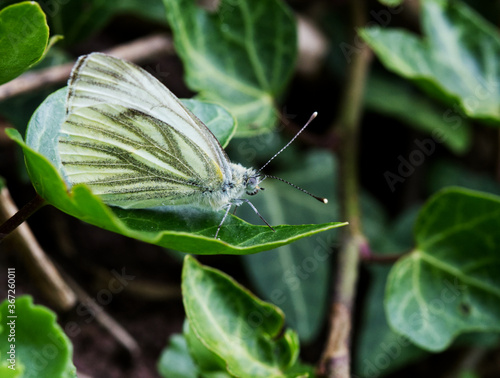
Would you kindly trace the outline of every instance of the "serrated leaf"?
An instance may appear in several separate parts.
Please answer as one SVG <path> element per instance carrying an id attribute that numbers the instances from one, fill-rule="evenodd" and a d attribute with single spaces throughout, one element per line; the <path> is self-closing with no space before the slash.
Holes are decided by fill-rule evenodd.
<path id="1" fill-rule="evenodd" d="M 362 29 L 359 33 L 375 52 L 386 68 L 414 82 L 433 96 L 443 99 L 449 104 L 458 103 L 464 113 L 470 117 L 500 125 L 500 69 L 499 65 L 500 49 L 500 40 L 497 29 L 467 6 L 457 1 L 436 0 L 432 1 L 427 0 L 422 3 L 422 13 L 424 38 L 419 38 L 408 31 L 375 27 Z"/>
<path id="2" fill-rule="evenodd" d="M 72 344 L 56 321 L 56 314 L 45 307 L 33 304 L 31 296 L 17 296 L 14 306 L 6 299 L 0 305 L 0 352 L 2 356 L 0 363 L 0 376 L 7 378 L 27 376 L 33 374 L 41 378 L 51 378 L 55 377 L 68 378 L 76 378 L 76 369 L 72 362 Z M 10 362 L 9 360 L 12 353 L 16 356 Z M 13 362 L 15 369 L 9 368 Z"/>
<path id="3" fill-rule="evenodd" d="M 289 366 L 293 366 L 298 353 L 296 335 L 292 336 L 291 331 L 286 332 L 284 337 L 279 337 L 284 321 L 283 314 L 278 308 L 255 297 L 229 277 L 217 270 L 200 265 L 195 259 L 188 255 L 185 259 L 182 276 L 182 287 L 184 307 L 192 329 L 195 334 L 205 346 L 225 361 L 229 372 L 239 377 L 278 377 L 297 376 L 302 373 L 289 375 L 285 372 Z"/>
<path id="4" fill-rule="evenodd" d="M 343 225 L 343 223 L 327 223 L 319 225 L 277 226 L 275 233 L 266 226 L 254 226 L 234 216 L 229 216 L 221 230 L 220 239 L 214 239 L 214 235 L 222 217 L 222 212 L 207 211 L 187 206 L 175 206 L 150 209 L 140 209 L 134 210 L 108 207 L 84 185 L 76 185 L 67 191 L 66 184 L 57 170 L 61 163 L 54 151 L 57 151 L 58 125 L 62 124 L 64 117 L 64 104 L 65 90 L 63 89 L 50 96 L 39 108 L 33 116 L 28 129 L 27 138 L 31 145 L 25 144 L 19 134 L 14 130 L 8 130 L 8 135 L 23 148 L 28 172 L 36 191 L 52 205 L 67 213 L 96 226 L 150 243 L 181 251 L 202 254 L 216 254 L 220 253 L 239 254 L 255 253 L 289 243 L 300 238 Z M 39 150 L 48 155 L 44 157 Z M 200 115 L 203 121 L 209 122 Z"/>
<path id="5" fill-rule="evenodd" d="M 199 98 L 221 104 L 235 116 L 238 122 L 237 136 L 249 136 L 270 131 L 277 121 L 277 112 L 274 106 L 276 100 L 281 94 L 293 71 L 297 52 L 297 41 L 295 20 L 291 12 L 282 1 L 272 0 L 235 1 L 222 0 L 215 11 L 209 12 L 197 7 L 192 0 L 164 0 L 168 20 L 174 34 L 174 40 L 177 51 L 183 61 L 186 74 L 186 82 L 192 90 L 199 92 Z"/>
<path id="6" fill-rule="evenodd" d="M 44 13 L 38 3 L 30 1 L 26 1 L 8 6 L 0 11 L 0 85 L 15 78 L 28 69 L 42 58 L 47 46 L 49 38 L 49 30 Z"/>
<path id="7" fill-rule="evenodd" d="M 500 279 L 498 273 L 500 266 L 500 232 L 500 197 L 462 189 L 446 189 L 433 196 L 419 214 L 415 229 L 416 247 L 409 255 L 399 260 L 394 266 L 389 275 L 386 291 L 385 311 L 390 325 L 397 332 L 407 336 L 411 341 L 423 348 L 433 351 L 439 351 L 445 349 L 457 335 L 467 332 L 478 331 L 500 332 Z"/>

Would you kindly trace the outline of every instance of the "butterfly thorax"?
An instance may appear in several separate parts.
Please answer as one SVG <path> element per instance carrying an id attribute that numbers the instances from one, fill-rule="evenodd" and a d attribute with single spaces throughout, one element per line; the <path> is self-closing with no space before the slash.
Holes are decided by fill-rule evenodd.
<path id="1" fill-rule="evenodd" d="M 230 163 L 231 176 L 225 178 L 221 185 L 220 189 L 205 194 L 205 199 L 212 208 L 216 209 L 220 209 L 230 204 L 238 206 L 244 201 L 239 200 L 246 195 L 244 194 L 252 195 L 256 194 L 260 189 L 258 186 L 259 180 L 259 176 L 253 168 L 246 168 L 239 164 Z"/>

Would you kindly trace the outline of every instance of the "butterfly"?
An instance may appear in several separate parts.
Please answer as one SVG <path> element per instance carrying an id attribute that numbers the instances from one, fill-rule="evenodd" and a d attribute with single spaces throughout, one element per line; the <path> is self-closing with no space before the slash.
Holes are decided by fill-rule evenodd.
<path id="1" fill-rule="evenodd" d="M 253 204 L 244 195 L 254 195 L 265 188 L 258 186 L 266 178 L 275 178 L 291 185 L 325 203 L 326 199 L 314 195 L 282 179 L 260 173 L 263 168 L 292 142 L 317 114 L 314 114 L 300 132 L 259 170 L 232 163 L 214 135 L 197 117 L 182 104 L 176 96 L 148 72 L 132 63 L 101 53 L 93 53 L 79 58 L 73 69 L 68 82 L 68 93 L 66 101 L 66 115 L 58 142 L 58 149 L 67 179 L 72 185 L 85 184 L 108 205 L 126 208 L 148 208 L 152 207 L 189 204 L 200 207 L 226 211 L 215 233 L 216 238 L 233 205 L 237 207 L 247 202 L 260 218 L 274 231 L 272 227 L 259 213 Z"/>

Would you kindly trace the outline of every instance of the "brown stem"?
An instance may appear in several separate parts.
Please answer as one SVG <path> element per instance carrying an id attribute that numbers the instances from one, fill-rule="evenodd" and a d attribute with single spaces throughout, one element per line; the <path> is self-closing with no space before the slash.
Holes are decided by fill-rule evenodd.
<path id="1" fill-rule="evenodd" d="M 353 311 L 361 250 L 367 247 L 367 243 L 361 231 L 358 172 L 358 149 L 359 127 L 362 111 L 364 87 L 371 59 L 371 53 L 366 46 L 362 46 L 352 57 L 344 94 L 338 118 L 331 130 L 338 130 L 341 139 L 340 162 L 341 203 L 343 219 L 349 221 L 349 226 L 344 229 L 342 246 L 339 252 L 337 268 L 334 285 L 334 293 L 329 316 L 330 330 L 326 346 L 321 359 L 318 370 L 320 374 L 336 378 L 349 378 L 351 361 L 350 348 Z M 352 26 L 354 30 L 366 24 L 364 0 L 351 0 Z"/>
<path id="2" fill-rule="evenodd" d="M 367 263 L 380 264 L 393 264 L 405 255 L 406 254 L 403 253 L 399 254 L 373 254 L 367 257 L 362 258 L 363 262 Z"/>
<path id="3" fill-rule="evenodd" d="M 20 210 L 18 211 L 8 219 L 4 223 L 0 225 L 0 243 L 13 231 L 21 224 L 42 207 L 48 203 L 45 200 L 37 194 L 37 195 Z"/>
<path id="4" fill-rule="evenodd" d="M 57 310 L 67 311 L 75 305 L 76 301 L 76 297 L 72 290 L 68 287 L 51 260 L 46 254 L 31 231 L 27 223 L 22 223 L 11 233 L 11 237 L 6 241 L 15 248 L 16 254 L 20 255 L 34 282 L 44 295 Z M 20 211 L 16 207 L 7 189 L 3 188 L 0 192 L 0 221 L 7 219 L 11 220 L 19 214 L 25 211 L 25 215 L 18 218 L 25 220 L 28 213 L 32 214 L 41 200 L 38 196 Z M 27 206 L 31 211 L 26 210 Z M 46 203 L 43 201 L 42 206 Z"/>
<path id="5" fill-rule="evenodd" d="M 37 90 L 41 88 L 65 82 L 68 78 L 75 62 L 28 72 L 9 82 L 0 86 L 0 102 L 10 97 Z M 107 54 L 138 63 L 142 62 L 161 53 L 169 52 L 173 52 L 173 43 L 169 36 L 159 34 L 138 39 L 132 42 L 105 51 Z"/>
<path id="6" fill-rule="evenodd" d="M 406 255 L 410 251 L 403 253 L 379 254 L 373 252 L 366 242 L 365 244 L 361 245 L 360 251 L 360 258 L 364 263 L 387 264 L 393 264 L 402 257 Z"/>

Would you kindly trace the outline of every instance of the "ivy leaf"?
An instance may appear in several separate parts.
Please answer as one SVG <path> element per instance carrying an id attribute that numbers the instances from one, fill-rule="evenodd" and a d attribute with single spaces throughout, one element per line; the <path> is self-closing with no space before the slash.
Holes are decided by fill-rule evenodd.
<path id="1" fill-rule="evenodd" d="M 215 135 L 222 147 L 226 147 L 235 133 L 237 128 L 235 120 L 232 115 L 219 105 L 190 99 L 183 99 L 182 102 L 190 111 L 197 115 L 212 132 Z"/>
<path id="2" fill-rule="evenodd" d="M 449 104 L 457 103 L 465 115 L 496 125 L 500 125 L 500 68 L 499 64 L 500 50 L 500 40 L 497 29 L 490 24 L 466 5 L 456 1 L 451 2 L 444 0 L 427 1 L 422 2 L 422 14 L 424 39 L 419 38 L 415 35 L 403 30 L 385 29 L 378 27 L 365 28 L 360 31 L 361 36 L 375 52 L 386 68 L 410 80 L 435 97 L 441 98 Z"/>
<path id="3" fill-rule="evenodd" d="M 385 288 L 390 267 L 382 264 L 370 264 L 366 267 L 369 272 L 369 282 L 367 291 L 364 296 L 362 308 L 363 312 L 361 316 L 357 342 L 359 347 L 355 356 L 355 374 L 363 377 L 378 376 L 384 376 L 426 355 L 424 351 L 410 342 L 406 336 L 395 333 L 388 325 L 382 304 L 384 299 Z M 378 232 L 377 237 L 370 240 L 370 245 L 379 253 L 400 253 L 411 248 L 413 244 L 412 230 L 417 214 L 417 206 L 406 210 L 391 223 Z"/>
<path id="4" fill-rule="evenodd" d="M 213 237 L 222 218 L 222 212 L 209 211 L 187 206 L 174 206 L 150 209 L 133 209 L 111 208 L 107 206 L 84 185 L 75 185 L 68 192 L 64 179 L 58 171 L 61 165 L 60 160 L 56 152 L 60 126 L 64 119 L 64 109 L 65 89 L 61 89 L 50 96 L 46 100 L 36 111 L 29 124 L 25 143 L 17 131 L 8 129 L 8 135 L 18 143 L 23 149 L 29 175 L 37 193 L 52 205 L 69 214 L 96 226 L 147 242 L 180 251 L 202 254 L 241 254 L 254 253 L 284 245 L 301 238 L 344 225 L 339 222 L 310 225 L 291 226 L 287 225 L 275 226 L 276 232 L 272 232 L 267 226 L 252 225 L 234 216 L 228 216 L 220 232 L 220 240 Z M 199 113 L 200 118 L 210 125 L 210 120 Z M 207 114 L 220 117 L 220 111 L 211 112 Z M 233 133 L 227 129 L 222 133 L 227 136 Z M 235 127 L 232 123 L 225 127 Z M 203 108 L 214 105 L 207 104 Z"/>
<path id="5" fill-rule="evenodd" d="M 37 377 L 44 378 L 62 377 L 66 378 L 77 377 L 75 367 L 72 362 L 72 355 L 73 349 L 70 341 L 56 321 L 56 314 L 45 307 L 33 304 L 31 296 L 18 296 L 14 302 L 14 306 L 6 298 L 0 305 L 0 351 L 2 358 L 0 365 L 0 376 L 7 378 L 28 376 L 35 373 Z M 8 367 L 13 362 L 8 359 L 14 348 L 15 371 Z M 14 335 L 14 340 L 9 338 Z"/>
<path id="6" fill-rule="evenodd" d="M 197 338 L 212 352 L 225 361 L 229 373 L 239 377 L 284 377 L 307 376 L 307 370 L 297 373 L 294 369 L 298 355 L 298 337 L 293 331 L 287 330 L 280 336 L 284 321 L 284 315 L 278 308 L 255 297 L 229 277 L 218 270 L 202 266 L 192 256 L 185 256 L 182 277 L 182 288 L 184 305 L 189 324 Z M 289 375 L 286 371 L 291 368 L 294 372 Z"/>
<path id="7" fill-rule="evenodd" d="M 13 79 L 28 69 L 40 60 L 43 56 L 48 44 L 49 38 L 49 30 L 45 16 L 39 4 L 31 1 L 27 1 L 11 5 L 5 8 L 0 11 L 0 85 Z"/>
<path id="8" fill-rule="evenodd" d="M 176 50 L 183 61 L 186 74 L 186 82 L 192 90 L 199 92 L 198 98 L 218 103 L 225 107 L 236 117 L 238 124 L 237 136 L 249 136 L 270 131 L 277 121 L 277 112 L 274 106 L 276 100 L 281 94 L 293 71 L 297 53 L 297 41 L 295 20 L 292 13 L 281 0 L 264 0 L 242 1 L 222 0 L 217 9 L 212 12 L 198 8 L 192 0 L 164 0 L 169 23 L 173 31 Z"/>
<path id="9" fill-rule="evenodd" d="M 226 368 L 226 364 L 224 360 L 205 346 L 205 345 L 193 331 L 189 324 L 189 322 L 186 318 L 183 328 L 183 334 L 186 340 L 190 353 L 198 368 L 202 372 L 203 376 L 212 376 L 220 378 L 227 377 L 231 377 Z"/>
<path id="10" fill-rule="evenodd" d="M 397 332 L 407 336 L 412 342 L 427 350 L 438 351 L 445 349 L 455 337 L 462 333 L 475 331 L 484 332 L 500 332 L 500 278 L 498 274 L 500 267 L 500 234 L 498 230 L 500 226 L 500 197 L 458 188 L 444 190 L 433 196 L 419 214 L 415 228 L 416 247 L 409 255 L 399 260 L 390 272 L 386 289 L 385 309 L 389 324 Z"/>

